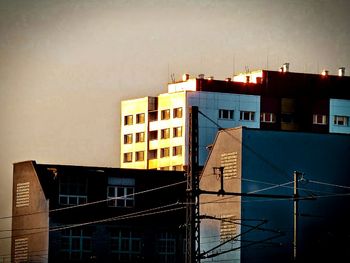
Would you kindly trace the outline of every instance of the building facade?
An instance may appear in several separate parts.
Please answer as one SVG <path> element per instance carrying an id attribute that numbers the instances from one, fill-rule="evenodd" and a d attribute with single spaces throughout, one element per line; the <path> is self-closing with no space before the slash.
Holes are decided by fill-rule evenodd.
<path id="1" fill-rule="evenodd" d="M 200 194 L 201 229 L 200 234 L 200 246 L 202 262 L 345 262 L 350 260 L 348 249 L 350 233 L 347 226 L 350 215 L 349 211 L 350 185 L 349 173 L 350 167 L 348 160 L 350 145 L 350 135 L 295 132 L 291 131 L 270 131 L 244 128 L 240 127 L 223 130 L 219 132 L 202 174 L 199 187 L 201 191 L 211 191 L 218 194 Z M 294 185 L 294 171 L 298 172 L 298 185 Z M 230 193 L 243 193 L 243 196 L 228 195 Z M 294 211 L 295 199 L 298 203 L 298 210 Z M 221 176 L 223 176 L 223 188 L 221 184 Z M 296 253 L 294 259 L 294 246 Z"/>
<path id="2" fill-rule="evenodd" d="M 183 166 L 187 164 L 188 149 L 189 111 L 190 107 L 197 106 L 199 110 L 198 122 L 199 134 L 199 165 L 204 166 L 208 153 L 207 147 L 211 145 L 218 130 L 225 128 L 242 126 L 267 130 L 279 130 L 324 133 L 350 133 L 350 77 L 299 73 L 290 72 L 285 70 L 282 72 L 262 70 L 236 76 L 232 79 L 218 80 L 201 76 L 197 78 L 190 78 L 186 74 L 181 82 L 168 84 L 168 92 L 155 97 L 148 97 L 122 101 L 121 106 L 121 128 L 120 165 L 124 168 L 157 169 L 166 170 L 183 170 Z"/>
<path id="3" fill-rule="evenodd" d="M 183 172 L 141 170 L 112 168 L 38 164 L 32 160 L 14 164 L 13 190 L 12 257 L 11 262 L 183 262 L 185 254 L 185 230 L 181 227 L 185 221 L 185 197 L 186 181 Z"/>

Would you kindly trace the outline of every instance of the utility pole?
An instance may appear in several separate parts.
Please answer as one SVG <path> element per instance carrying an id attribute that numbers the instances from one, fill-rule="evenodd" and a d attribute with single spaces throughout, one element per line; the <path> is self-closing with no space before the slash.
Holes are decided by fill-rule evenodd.
<path id="1" fill-rule="evenodd" d="M 298 182 L 299 178 L 302 174 L 301 172 L 295 171 L 294 172 L 294 193 L 293 197 L 294 201 L 294 214 L 293 216 L 294 220 L 294 224 L 293 243 L 293 259 L 295 263 L 297 260 L 297 249 L 298 231 L 298 213 L 299 215 L 298 206 L 299 199 L 298 186 Z"/>
<path id="2" fill-rule="evenodd" d="M 187 173 L 187 196 L 186 219 L 186 259 L 185 263 L 195 263 L 200 262 L 200 256 L 199 258 L 200 250 L 200 233 L 199 226 L 200 228 L 199 205 L 199 183 L 198 160 L 198 107 L 193 106 L 189 110 L 189 159 Z"/>

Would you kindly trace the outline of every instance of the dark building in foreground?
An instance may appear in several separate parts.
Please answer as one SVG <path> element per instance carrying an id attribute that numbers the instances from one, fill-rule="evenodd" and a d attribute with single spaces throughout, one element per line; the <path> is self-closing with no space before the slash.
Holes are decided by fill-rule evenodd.
<path id="1" fill-rule="evenodd" d="M 112 168 L 38 164 L 34 160 L 14 164 L 13 189 L 12 262 L 180 262 L 184 261 L 185 231 L 181 226 L 185 223 L 185 209 L 182 203 L 185 198 L 186 179 L 183 172 L 142 170 Z"/>
<path id="2" fill-rule="evenodd" d="M 293 246 L 294 242 L 294 171 L 300 172 L 297 184 L 299 209 L 296 213 L 297 230 L 296 245 L 296 262 L 350 262 L 350 232 L 349 228 L 350 216 L 350 136 L 342 134 L 326 134 L 283 131 L 267 131 L 240 127 L 219 131 L 201 176 L 200 186 L 201 190 L 218 192 L 221 188 L 220 175 L 222 169 L 224 192 L 268 195 L 264 196 L 234 196 L 217 194 L 217 195 L 200 194 L 201 232 L 201 242 L 202 262 L 294 262 Z"/>

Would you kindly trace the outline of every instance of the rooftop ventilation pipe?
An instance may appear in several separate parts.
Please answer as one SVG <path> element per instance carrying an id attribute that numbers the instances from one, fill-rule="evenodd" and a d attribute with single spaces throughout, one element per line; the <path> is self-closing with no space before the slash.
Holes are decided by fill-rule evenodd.
<path id="1" fill-rule="evenodd" d="M 189 80 L 189 74 L 186 73 L 182 75 L 182 80 L 185 81 Z"/>
<path id="2" fill-rule="evenodd" d="M 198 79 L 204 79 L 204 74 L 199 74 L 198 77 Z"/>
<path id="3" fill-rule="evenodd" d="M 338 76 L 345 76 L 345 67 L 340 67 L 338 70 Z"/>
<path id="4" fill-rule="evenodd" d="M 329 71 L 327 70 L 323 70 L 321 74 L 323 76 L 328 76 L 329 75 Z"/>

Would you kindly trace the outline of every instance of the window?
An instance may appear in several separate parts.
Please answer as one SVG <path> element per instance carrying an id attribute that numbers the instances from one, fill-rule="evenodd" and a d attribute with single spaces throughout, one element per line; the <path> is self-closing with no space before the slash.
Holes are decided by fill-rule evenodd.
<path id="1" fill-rule="evenodd" d="M 125 134 L 124 137 L 124 144 L 132 144 L 133 139 L 133 135 L 131 134 Z"/>
<path id="2" fill-rule="evenodd" d="M 228 119 L 233 120 L 234 118 L 234 112 L 233 110 L 221 109 L 219 111 L 219 119 Z"/>
<path id="3" fill-rule="evenodd" d="M 113 207 L 133 207 L 134 205 L 134 187 L 126 186 L 108 186 L 108 191 L 107 189 L 108 196 L 106 197 L 110 200 L 108 200 L 108 206 Z"/>
<path id="4" fill-rule="evenodd" d="M 349 122 L 349 117 L 347 116 L 336 116 L 338 115 L 334 116 L 334 125 L 344 126 L 348 126 Z"/>
<path id="5" fill-rule="evenodd" d="M 313 117 L 313 124 L 324 125 L 328 124 L 327 123 L 327 116 L 325 115 L 318 114 L 314 114 Z"/>
<path id="6" fill-rule="evenodd" d="M 182 153 L 182 146 L 177 146 L 173 147 L 173 154 L 171 155 L 175 156 L 183 154 Z"/>
<path id="7" fill-rule="evenodd" d="M 136 123 L 139 124 L 145 123 L 145 114 L 143 113 L 139 113 L 141 114 L 136 114 Z"/>
<path id="8" fill-rule="evenodd" d="M 176 262 L 176 257 L 175 259 L 176 251 L 176 238 L 175 234 L 166 232 L 159 234 L 157 240 L 157 247 L 159 259 L 160 262 Z"/>
<path id="9" fill-rule="evenodd" d="M 161 113 L 161 120 L 166 120 L 170 119 L 170 110 L 168 109 L 164 110 L 162 110 Z"/>
<path id="10" fill-rule="evenodd" d="M 264 112 L 260 114 L 260 121 L 264 123 L 275 123 L 276 121 L 276 115 L 274 113 L 270 113 Z"/>
<path id="11" fill-rule="evenodd" d="M 107 188 L 107 192 L 108 206 L 113 207 L 133 207 L 135 202 L 134 196 L 135 180 L 131 178 L 114 178 L 112 177 L 108 179 L 108 181 L 109 186 Z"/>
<path id="12" fill-rule="evenodd" d="M 64 261 L 75 260 L 79 261 L 84 260 L 88 260 L 91 255 L 92 249 L 92 228 L 86 228 L 83 229 L 79 228 L 73 228 L 71 229 L 66 229 L 61 232 L 61 248 L 60 252 L 62 257 Z"/>
<path id="13" fill-rule="evenodd" d="M 150 141 L 155 140 L 159 139 L 158 138 L 158 131 L 150 131 L 149 134 L 149 139 Z"/>
<path id="14" fill-rule="evenodd" d="M 170 129 L 168 128 L 164 129 L 162 129 L 161 132 L 161 139 L 166 139 L 170 138 Z"/>
<path id="15" fill-rule="evenodd" d="M 144 151 L 139 151 L 135 153 L 135 160 L 138 161 L 144 161 Z"/>
<path id="16" fill-rule="evenodd" d="M 145 141 L 145 133 L 143 132 L 138 132 L 140 133 L 136 133 L 136 143 L 143 142 Z"/>
<path id="17" fill-rule="evenodd" d="M 124 163 L 132 162 L 132 152 L 126 152 L 128 153 L 124 153 L 124 161 L 123 159 Z"/>
<path id="18" fill-rule="evenodd" d="M 168 157 L 169 155 L 169 148 L 168 147 L 166 148 L 161 148 L 160 151 L 161 149 L 160 154 L 160 158 Z"/>
<path id="19" fill-rule="evenodd" d="M 223 242 L 232 239 L 236 234 L 236 230 L 235 217 L 231 215 L 227 215 L 229 216 L 222 216 L 221 220 L 220 231 L 220 236 L 221 242 Z"/>
<path id="20" fill-rule="evenodd" d="M 181 107 L 179 108 L 174 108 L 173 111 L 173 118 L 182 118 L 182 108 Z"/>
<path id="21" fill-rule="evenodd" d="M 29 262 L 28 259 L 28 237 L 24 238 L 16 238 L 14 242 L 14 262 Z M 2 261 L 5 262 L 5 261 L 6 260 Z M 3 258 L 5 258 L 4 256 Z"/>
<path id="22" fill-rule="evenodd" d="M 126 115 L 128 116 L 124 116 L 124 125 L 132 125 L 133 123 L 133 116 L 131 115 Z"/>
<path id="23" fill-rule="evenodd" d="M 124 230 L 114 229 L 110 229 L 110 249 L 114 262 L 138 262 L 141 253 L 142 243 L 141 235 L 137 232 L 123 229 Z"/>
<path id="24" fill-rule="evenodd" d="M 151 122 L 159 120 L 158 119 L 158 112 L 156 111 L 151 111 L 153 112 L 149 112 L 148 117 L 149 121 Z"/>
<path id="25" fill-rule="evenodd" d="M 254 121 L 255 117 L 255 112 L 245 111 L 240 111 L 240 120 L 247 121 Z"/>
<path id="26" fill-rule="evenodd" d="M 83 204 L 87 202 L 87 178 L 83 176 L 71 175 L 67 176 L 61 176 L 59 179 L 59 203 L 62 205 L 74 205 Z"/>
<path id="27" fill-rule="evenodd" d="M 182 127 L 180 126 L 181 127 L 177 127 L 173 128 L 173 137 L 181 137 L 182 135 Z"/>
<path id="28" fill-rule="evenodd" d="M 157 149 L 153 149 L 155 150 L 150 150 L 148 155 L 150 156 L 148 156 L 149 160 L 157 159 Z"/>

